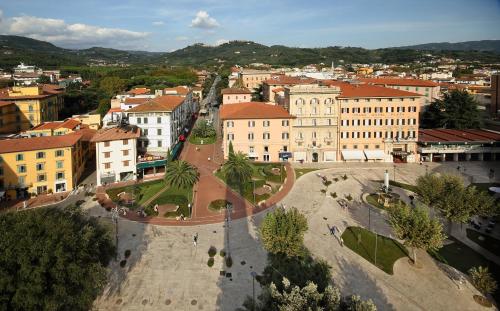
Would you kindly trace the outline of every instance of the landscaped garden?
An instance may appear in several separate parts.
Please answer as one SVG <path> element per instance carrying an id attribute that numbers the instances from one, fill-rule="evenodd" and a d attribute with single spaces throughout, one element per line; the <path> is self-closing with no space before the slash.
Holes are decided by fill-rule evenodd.
<path id="1" fill-rule="evenodd" d="M 407 257 L 408 253 L 407 249 L 397 241 L 381 235 L 377 235 L 369 230 L 359 227 L 348 227 L 341 236 L 345 245 L 359 255 L 389 274 L 393 274 L 393 264 L 400 258 Z M 375 249 L 376 251 L 376 258 L 375 255 Z"/>
<path id="2" fill-rule="evenodd" d="M 127 207 L 131 209 L 136 209 L 146 202 L 158 192 L 165 188 L 165 184 L 163 180 L 157 180 L 148 182 L 139 183 L 132 185 L 121 187 L 107 189 L 106 192 L 111 200 L 116 203 Z"/>
<path id="3" fill-rule="evenodd" d="M 157 206 L 168 205 L 177 206 L 180 208 L 165 212 L 162 216 L 167 217 L 175 217 L 183 215 L 183 216 L 188 217 L 190 216 L 190 212 L 188 204 L 192 201 L 192 188 L 182 189 L 171 187 L 162 192 L 157 198 L 154 199 L 146 209 L 148 210 L 151 209 L 150 213 L 155 214 L 153 210 L 154 206 L 159 205 Z"/>
<path id="4" fill-rule="evenodd" d="M 380 195 L 384 196 L 385 194 L 372 193 L 366 196 L 366 202 L 371 205 L 377 208 L 382 209 L 388 209 L 386 208 L 397 204 L 404 204 L 404 202 L 395 194 L 390 194 L 394 196 L 394 197 L 388 199 L 389 203 L 388 202 L 388 206 L 384 206 L 384 204 L 379 201 L 379 197 Z M 385 198 L 381 198 L 382 201 Z"/>
<path id="5" fill-rule="evenodd" d="M 191 134 L 189 138 L 189 142 L 193 144 L 200 145 L 212 144 L 216 142 L 217 137 L 215 128 L 211 125 L 205 120 L 199 120 L 193 129 Z"/>
<path id="6" fill-rule="evenodd" d="M 220 200 L 215 200 L 210 203 L 208 207 L 209 210 L 214 211 L 220 211 L 227 208 L 228 205 L 231 205 L 231 202 L 228 201 L 223 199 L 218 199 Z"/>

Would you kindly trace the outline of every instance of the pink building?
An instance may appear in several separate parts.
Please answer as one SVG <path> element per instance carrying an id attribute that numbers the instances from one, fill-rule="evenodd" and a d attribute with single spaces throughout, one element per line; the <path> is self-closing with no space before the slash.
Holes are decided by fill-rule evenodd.
<path id="1" fill-rule="evenodd" d="M 224 105 L 228 104 L 232 104 L 244 102 L 250 102 L 252 99 L 252 92 L 246 88 L 226 88 L 221 91 L 223 98 L 223 100 L 222 104 Z"/>

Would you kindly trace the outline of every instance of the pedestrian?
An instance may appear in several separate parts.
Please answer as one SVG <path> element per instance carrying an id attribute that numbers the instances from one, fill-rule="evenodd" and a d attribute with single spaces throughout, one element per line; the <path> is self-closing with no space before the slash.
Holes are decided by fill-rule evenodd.
<path id="1" fill-rule="evenodd" d="M 344 243 L 342 237 L 340 237 L 340 243 L 343 248 L 343 246 Z"/>
<path id="2" fill-rule="evenodd" d="M 196 248 L 197 245 L 198 237 L 198 233 L 196 233 L 193 238 L 193 243 Z"/>

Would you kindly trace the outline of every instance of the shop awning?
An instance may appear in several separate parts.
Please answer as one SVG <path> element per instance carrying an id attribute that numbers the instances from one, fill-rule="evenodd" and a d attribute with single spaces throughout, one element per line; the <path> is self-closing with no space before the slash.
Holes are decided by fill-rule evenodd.
<path id="1" fill-rule="evenodd" d="M 175 145 L 170 154 L 171 158 L 171 159 L 175 160 L 179 156 L 182 149 L 184 143 L 181 141 Z"/>
<path id="2" fill-rule="evenodd" d="M 362 160 L 364 159 L 364 155 L 362 151 L 358 150 L 342 150 L 341 152 L 344 160 Z"/>
<path id="3" fill-rule="evenodd" d="M 136 164 L 137 169 L 142 169 L 156 167 L 165 166 L 167 162 L 164 158 L 163 160 L 150 161 L 146 162 L 141 162 Z"/>
<path id="4" fill-rule="evenodd" d="M 279 158 L 287 159 L 288 158 L 292 158 L 292 156 L 293 156 L 291 152 L 280 152 L 279 154 Z"/>
<path id="5" fill-rule="evenodd" d="M 383 150 L 364 150 L 364 153 L 367 159 L 370 160 L 384 159 L 385 158 L 385 154 Z"/>

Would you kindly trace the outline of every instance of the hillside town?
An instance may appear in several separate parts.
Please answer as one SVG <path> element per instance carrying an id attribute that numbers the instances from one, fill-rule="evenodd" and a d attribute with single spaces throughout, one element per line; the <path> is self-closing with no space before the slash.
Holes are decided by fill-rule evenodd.
<path id="1" fill-rule="evenodd" d="M 191 2 L 174 5 L 175 0 L 139 6 L 131 1 L 110 4 L 68 3 L 64 5 L 24 3 L 0 5 L 0 257 L 0 310 L 218 310 L 260 311 L 499 310 L 500 297 L 500 42 L 490 30 L 499 20 L 498 7 L 481 3 L 470 5 L 443 6 L 439 1 L 382 10 L 371 2 L 342 4 L 291 2 L 285 11 L 282 3 L 227 3 L 200 0 L 195 11 Z M 371 13 L 354 25 L 350 19 L 362 12 Z M 425 9 L 430 20 L 415 19 Z M 246 14 L 235 19 L 236 9 Z"/>

